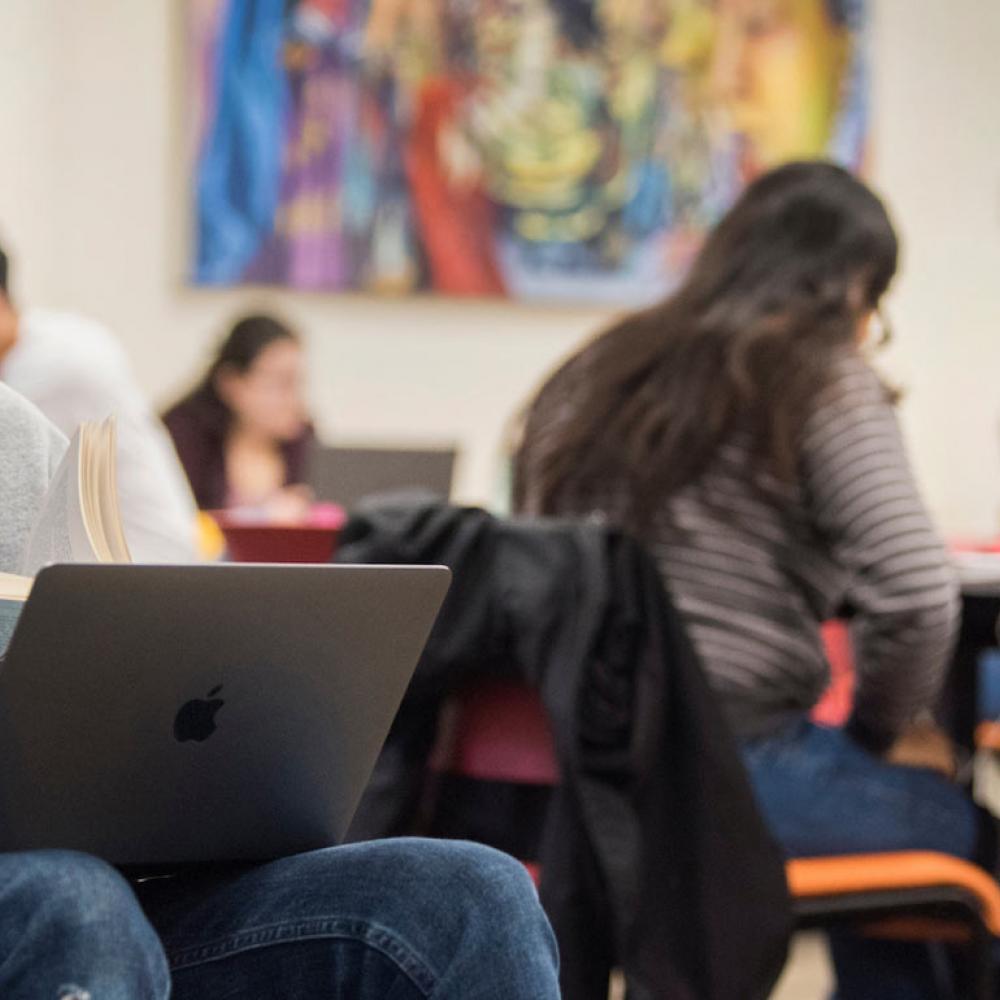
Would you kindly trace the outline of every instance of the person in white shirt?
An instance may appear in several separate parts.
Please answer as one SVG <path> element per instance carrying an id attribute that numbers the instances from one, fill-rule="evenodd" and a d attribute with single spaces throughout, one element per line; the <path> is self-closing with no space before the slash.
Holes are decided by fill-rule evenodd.
<path id="1" fill-rule="evenodd" d="M 81 422 L 100 420 L 114 414 L 118 428 L 118 482 L 125 533 L 134 562 L 184 562 L 196 560 L 196 511 L 192 494 L 169 437 L 138 386 L 123 349 L 108 330 L 97 322 L 67 313 L 36 310 L 18 311 L 8 292 L 9 259 L 0 246 L 0 380 L 36 405 L 61 431 L 71 438 Z"/>

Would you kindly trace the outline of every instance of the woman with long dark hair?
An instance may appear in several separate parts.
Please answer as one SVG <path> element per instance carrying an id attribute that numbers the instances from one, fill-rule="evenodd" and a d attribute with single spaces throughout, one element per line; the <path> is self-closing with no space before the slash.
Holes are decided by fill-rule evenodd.
<path id="1" fill-rule="evenodd" d="M 838 166 L 799 162 L 777 169 L 754 182 L 709 237 L 682 287 L 663 304 L 623 319 L 571 357 L 543 386 L 526 414 L 515 466 L 515 505 L 522 513 L 594 516 L 634 532 L 647 542 L 739 739 L 763 811 L 790 855 L 909 849 L 940 850 L 992 864 L 991 823 L 944 774 L 953 766 L 947 741 L 928 721 L 944 676 L 958 618 L 957 590 L 946 556 L 914 485 L 894 411 L 894 394 L 876 375 L 863 355 L 897 264 L 897 238 L 883 205 L 869 189 Z M 895 964 L 885 960 L 888 946 L 837 939 L 834 948 L 841 997 L 933 997 L 933 977 L 914 954 Z M 844 731 L 815 726 L 807 717 L 829 681 L 819 624 L 850 609 L 857 674 L 853 717 Z"/>
<path id="2" fill-rule="evenodd" d="M 279 517 L 303 514 L 309 501 L 302 485 L 308 448 L 313 436 L 303 397 L 303 363 L 300 339 L 290 327 L 269 315 L 250 315 L 237 322 L 221 345 L 211 365 L 194 390 L 169 409 L 163 416 L 201 510 L 234 507 L 258 507 Z"/>

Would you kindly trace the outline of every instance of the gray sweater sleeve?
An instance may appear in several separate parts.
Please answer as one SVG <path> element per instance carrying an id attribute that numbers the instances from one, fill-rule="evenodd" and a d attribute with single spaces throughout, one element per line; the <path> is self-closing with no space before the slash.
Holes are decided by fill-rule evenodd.
<path id="1" fill-rule="evenodd" d="M 16 573 L 20 571 L 20 558 L 51 478 L 67 447 L 67 440 L 35 407 L 0 382 L 0 572 Z"/>
<path id="2" fill-rule="evenodd" d="M 835 559 L 849 574 L 847 601 L 857 612 L 853 628 L 857 676 L 855 724 L 884 745 L 920 712 L 930 707 L 938 695 L 957 630 L 959 607 L 957 583 L 943 546 L 922 503 L 909 466 L 895 412 L 874 372 L 857 356 L 840 363 L 836 379 L 820 397 L 804 432 L 802 448 L 807 505 L 814 525 Z"/>

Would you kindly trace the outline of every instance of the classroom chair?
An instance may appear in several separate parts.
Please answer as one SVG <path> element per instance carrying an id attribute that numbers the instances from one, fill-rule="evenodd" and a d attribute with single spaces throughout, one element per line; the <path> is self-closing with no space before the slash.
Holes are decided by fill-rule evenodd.
<path id="1" fill-rule="evenodd" d="M 965 946 L 968 954 L 967 978 L 973 1000 L 993 1000 L 994 974 L 993 943 L 1000 934 L 1000 889 L 994 879 L 976 865 L 942 854 L 914 851 L 799 859 L 787 862 L 786 873 L 799 927 L 828 929 L 849 924 L 873 935 L 899 940 L 933 941 Z M 487 681 L 472 685 L 457 697 L 445 746 L 438 747 L 436 766 L 452 774 L 481 781 L 550 785 L 559 778 L 550 728 L 541 702 L 534 690 L 514 681 Z M 849 667 L 845 630 L 838 625 L 824 630 L 841 671 Z M 530 859 L 524 861 L 537 883 L 539 868 Z"/>

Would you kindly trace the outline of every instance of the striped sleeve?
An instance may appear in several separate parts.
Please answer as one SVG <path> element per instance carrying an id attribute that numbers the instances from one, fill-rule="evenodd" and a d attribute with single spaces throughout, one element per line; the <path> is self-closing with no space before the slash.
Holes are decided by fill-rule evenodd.
<path id="1" fill-rule="evenodd" d="M 909 466 L 896 416 L 883 385 L 865 362 L 855 357 L 844 361 L 805 425 L 802 442 L 803 479 L 810 518 L 828 546 L 833 560 L 849 572 L 848 602 L 857 614 L 853 626 L 857 672 L 855 723 L 878 743 L 887 744 L 907 723 L 936 702 L 956 633 L 959 609 L 957 584 L 945 552 L 921 500 Z"/>

